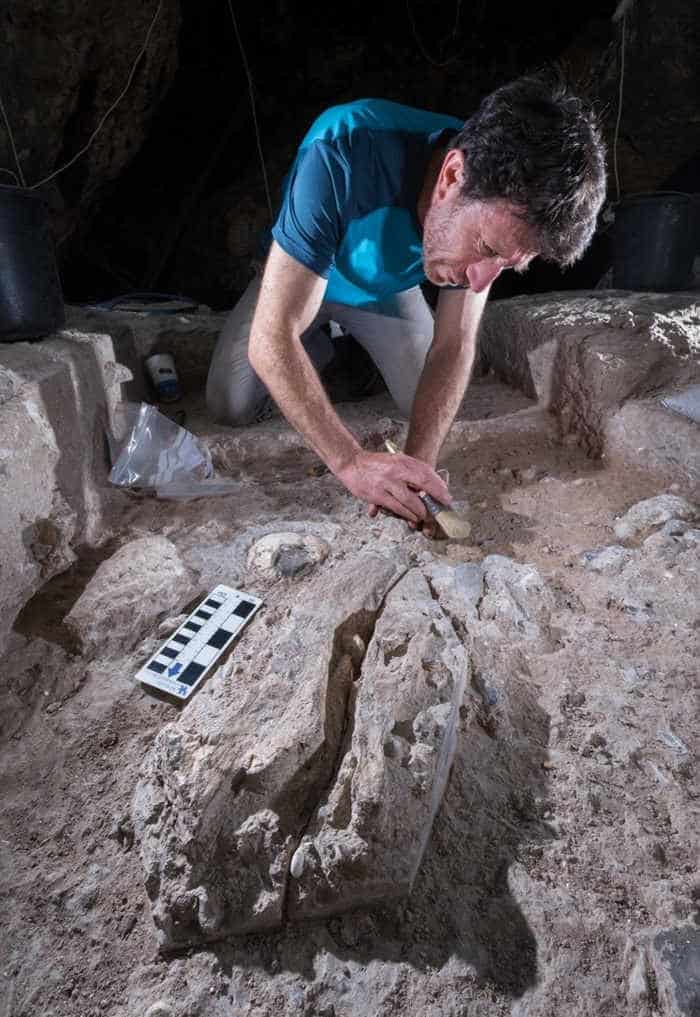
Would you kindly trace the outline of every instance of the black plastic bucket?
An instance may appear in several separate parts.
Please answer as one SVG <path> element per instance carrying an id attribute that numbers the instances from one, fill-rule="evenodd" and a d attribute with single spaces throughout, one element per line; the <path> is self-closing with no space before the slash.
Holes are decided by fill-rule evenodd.
<path id="1" fill-rule="evenodd" d="M 674 192 L 655 192 L 632 196 L 622 201 L 616 210 L 613 234 L 613 287 L 622 289 L 658 291 L 671 291 L 684 289 L 690 285 L 696 240 L 694 226 L 696 207 L 693 196 Z"/>
<path id="2" fill-rule="evenodd" d="M 27 189 L 0 185 L 0 341 L 7 342 L 41 337 L 62 326 L 65 321 L 64 304 L 48 219 L 48 209 L 42 198 Z"/>

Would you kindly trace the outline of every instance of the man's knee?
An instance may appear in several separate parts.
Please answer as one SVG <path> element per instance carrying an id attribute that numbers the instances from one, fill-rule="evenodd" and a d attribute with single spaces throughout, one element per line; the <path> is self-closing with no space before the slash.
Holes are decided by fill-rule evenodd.
<path id="1" fill-rule="evenodd" d="M 408 396 L 398 395 L 394 395 L 393 398 L 395 404 L 398 409 L 401 416 L 406 419 L 410 419 L 414 400 L 414 393 L 412 393 Z"/>
<path id="2" fill-rule="evenodd" d="M 216 422 L 234 427 L 246 426 L 254 422 L 260 409 L 259 400 L 250 399 L 246 400 L 240 398 L 240 393 L 236 393 L 230 380 L 223 381 L 219 378 L 213 378 L 209 376 L 206 388 L 206 404 L 208 412 Z"/>

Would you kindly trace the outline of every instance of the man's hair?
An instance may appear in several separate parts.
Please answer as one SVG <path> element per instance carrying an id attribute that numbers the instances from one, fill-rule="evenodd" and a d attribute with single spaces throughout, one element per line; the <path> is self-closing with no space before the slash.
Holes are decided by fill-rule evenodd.
<path id="1" fill-rule="evenodd" d="M 570 91 L 562 81 L 545 74 L 522 77 L 498 89 L 484 99 L 476 113 L 468 119 L 449 146 L 463 151 L 467 173 L 462 195 L 464 199 L 505 199 L 514 205 L 518 215 L 535 232 L 541 257 L 565 267 L 580 259 L 595 231 L 597 215 L 605 198 L 605 150 L 599 125 L 592 109 Z"/>

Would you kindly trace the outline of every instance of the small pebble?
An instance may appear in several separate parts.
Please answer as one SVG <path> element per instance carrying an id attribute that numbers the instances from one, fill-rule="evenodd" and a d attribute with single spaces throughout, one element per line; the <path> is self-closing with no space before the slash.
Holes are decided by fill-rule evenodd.
<path id="1" fill-rule="evenodd" d="M 299 846 L 292 857 L 290 865 L 290 875 L 295 879 L 299 879 L 303 874 L 305 863 L 305 851 L 303 846 Z"/>
<path id="2" fill-rule="evenodd" d="M 119 927 L 119 934 L 122 939 L 127 938 L 136 924 L 136 914 L 131 913 L 124 916 L 120 922 Z"/>
<path id="3" fill-rule="evenodd" d="M 173 1012 L 169 1005 L 162 1001 L 158 1001 L 150 1007 L 145 1013 L 145 1017 L 173 1017 Z"/>

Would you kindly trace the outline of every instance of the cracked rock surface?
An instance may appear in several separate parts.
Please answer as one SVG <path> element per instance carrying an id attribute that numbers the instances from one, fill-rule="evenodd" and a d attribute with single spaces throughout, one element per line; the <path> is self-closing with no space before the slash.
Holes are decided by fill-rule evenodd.
<path id="1" fill-rule="evenodd" d="M 498 555 L 488 556 L 481 565 L 406 570 L 381 554 L 354 555 L 307 587 L 304 599 L 273 622 L 274 637 L 252 645 L 254 683 L 231 674 L 218 695 L 198 697 L 181 722 L 167 726 L 157 738 L 136 791 L 133 816 L 161 947 L 166 950 L 231 935 L 278 927 L 286 920 L 320 918 L 408 896 L 412 889 L 453 764 L 459 715 L 472 674 L 470 647 L 474 638 L 482 649 L 535 641 L 546 647 L 546 622 L 554 601 L 538 570 Z M 494 685 L 481 689 L 488 706 L 500 699 Z"/>

